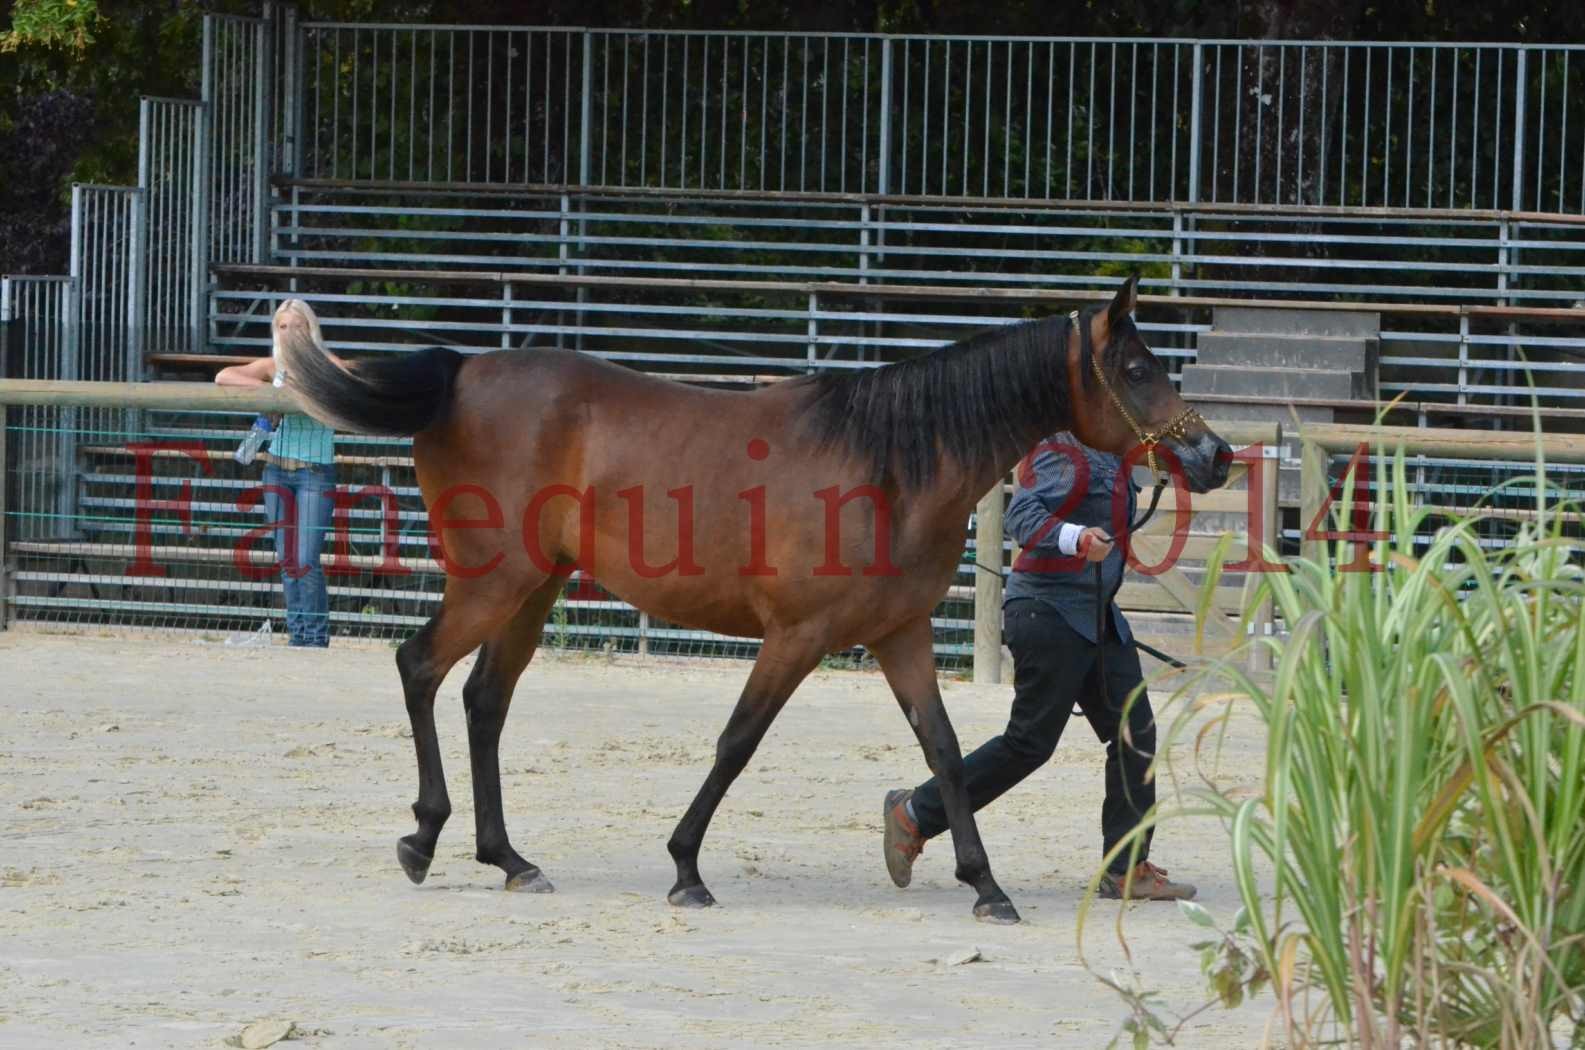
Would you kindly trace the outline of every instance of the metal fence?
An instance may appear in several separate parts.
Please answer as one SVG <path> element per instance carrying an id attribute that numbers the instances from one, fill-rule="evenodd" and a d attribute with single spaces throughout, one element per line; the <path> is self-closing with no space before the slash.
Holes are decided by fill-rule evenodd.
<path id="1" fill-rule="evenodd" d="M 305 151 L 287 174 L 306 178 L 1028 198 L 1585 212 L 1585 49 L 1575 46 L 828 35 L 308 23 L 303 26 L 290 102 L 301 115 Z"/>

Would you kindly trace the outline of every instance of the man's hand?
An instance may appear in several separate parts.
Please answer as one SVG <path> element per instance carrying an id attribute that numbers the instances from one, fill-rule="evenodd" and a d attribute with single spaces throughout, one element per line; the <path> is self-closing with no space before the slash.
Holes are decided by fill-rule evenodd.
<path id="1" fill-rule="evenodd" d="M 1081 534 L 1077 543 L 1077 553 L 1087 561 L 1093 563 L 1103 561 L 1113 551 L 1114 541 L 1106 531 L 1098 527 L 1087 527 Z"/>

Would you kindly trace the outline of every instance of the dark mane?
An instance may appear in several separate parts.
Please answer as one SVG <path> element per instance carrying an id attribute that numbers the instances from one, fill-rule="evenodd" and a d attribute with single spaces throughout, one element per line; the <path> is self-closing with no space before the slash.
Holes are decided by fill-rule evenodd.
<path id="1" fill-rule="evenodd" d="M 1058 316 L 996 328 L 907 361 L 854 373 L 824 373 L 798 381 L 811 391 L 804 425 L 822 449 L 840 447 L 868 465 L 875 481 L 893 481 L 905 489 L 916 489 L 932 479 L 943 455 L 969 470 L 1015 459 L 1048 433 L 1067 428 L 1071 407 L 1065 351 L 1071 328 L 1068 316 Z"/>

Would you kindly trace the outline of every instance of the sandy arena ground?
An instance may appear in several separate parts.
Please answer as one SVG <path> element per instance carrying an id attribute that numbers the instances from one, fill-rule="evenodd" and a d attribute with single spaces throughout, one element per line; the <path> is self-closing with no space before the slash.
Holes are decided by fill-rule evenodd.
<path id="1" fill-rule="evenodd" d="M 996 873 L 1026 920 L 1018 927 L 987 927 L 971 919 L 972 892 L 953 881 L 950 846 L 932 842 L 906 892 L 890 886 L 880 859 L 879 803 L 884 789 L 920 780 L 923 759 L 879 674 L 821 671 L 802 686 L 722 808 L 706 841 L 701 866 L 720 908 L 679 912 L 663 901 L 674 874 L 663 844 L 701 780 L 746 670 L 746 664 L 542 656 L 523 678 L 501 748 L 505 802 L 514 844 L 555 882 L 553 896 L 504 894 L 499 871 L 476 864 L 459 666 L 436 706 L 454 810 L 427 884 L 410 886 L 395 862 L 395 840 L 412 829 L 415 763 L 390 649 L 342 645 L 326 653 L 236 648 L 190 639 L 72 637 L 17 630 L 0 634 L 0 808 L 7 820 L 0 862 L 0 1047 L 217 1047 L 260 1018 L 291 1020 L 304 1047 L 958 1046 L 1103 1048 L 1123 1015 L 1121 1003 L 1079 964 L 1073 931 L 1077 903 L 1097 861 L 1103 752 L 1085 723 L 1074 721 L 1053 762 L 980 817 Z M 1199 1004 L 1205 990 L 1190 943 L 1203 934 L 1168 904 L 1133 906 L 1127 924 L 1143 976 L 1179 1012 Z M 1155 859 L 1201 887 L 1200 901 L 1225 922 L 1237 906 L 1217 827 L 1179 823 L 1158 836 Z M 960 737 L 971 747 L 1001 728 L 1011 689 L 949 682 L 943 688 Z M 1256 1047 L 1270 1003 L 1205 1012 L 1187 1026 L 1181 1047 Z M 1117 905 L 1102 903 L 1085 942 L 1092 963 L 1105 970 L 1123 959 L 1112 932 Z M 1247 731 L 1233 738 L 1234 765 L 1253 783 L 1261 760 Z M 955 966 L 945 960 L 974 946 L 983 960 Z"/>

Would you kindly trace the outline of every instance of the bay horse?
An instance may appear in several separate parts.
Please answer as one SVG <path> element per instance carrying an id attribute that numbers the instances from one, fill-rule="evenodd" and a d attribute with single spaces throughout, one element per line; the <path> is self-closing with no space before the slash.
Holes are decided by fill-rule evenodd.
<path id="1" fill-rule="evenodd" d="M 1067 429 L 1089 446 L 1123 455 L 1140 442 L 1175 453 L 1190 488 L 1202 492 L 1225 482 L 1231 450 L 1180 398 L 1133 323 L 1138 277 L 1125 282 L 1108 306 L 997 328 L 910 360 L 860 372 L 803 376 L 750 391 L 710 389 L 667 381 L 574 352 L 510 349 L 470 356 L 435 348 L 378 360 L 337 363 L 316 337 L 312 310 L 298 299 L 283 302 L 272 323 L 286 382 L 309 415 L 347 432 L 413 436 L 412 454 L 437 554 L 447 571 L 441 609 L 396 652 L 419 767 L 415 832 L 398 843 L 399 863 L 415 884 L 424 881 L 450 807 L 433 716 L 436 689 L 457 660 L 480 650 L 463 692 L 474 788 L 477 860 L 503 869 L 508 890 L 548 892 L 552 884 L 508 841 L 499 786 L 498 742 L 515 686 L 539 644 L 544 625 L 575 563 L 629 604 L 657 618 L 722 634 L 762 638 L 762 647 L 716 747 L 714 764 L 667 844 L 677 872 L 670 903 L 701 908 L 715 903 L 698 870 L 698 852 L 713 814 L 795 688 L 830 653 L 862 645 L 875 657 L 942 787 L 956 856 L 956 877 L 978 892 L 973 914 L 987 921 L 1016 922 L 1019 914 L 993 877 L 963 785 L 961 751 L 937 687 L 930 616 L 958 572 L 967 522 L 978 500 L 1041 438 Z"/>

